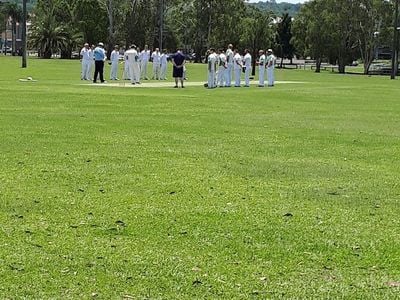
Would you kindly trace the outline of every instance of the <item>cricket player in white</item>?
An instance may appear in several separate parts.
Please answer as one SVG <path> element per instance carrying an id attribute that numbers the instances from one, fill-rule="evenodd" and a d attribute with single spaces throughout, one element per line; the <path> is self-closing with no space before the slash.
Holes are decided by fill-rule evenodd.
<path id="1" fill-rule="evenodd" d="M 139 60 L 139 56 L 137 52 L 136 47 L 135 45 L 131 45 L 129 51 L 128 49 L 125 53 L 126 60 L 128 64 L 129 70 L 129 76 L 132 84 L 140 84 L 140 75 Z"/>
<path id="2" fill-rule="evenodd" d="M 110 57 L 111 67 L 110 76 L 110 80 L 119 80 L 118 77 L 118 73 L 119 55 L 119 47 L 116 45 L 113 50 Z"/>
<path id="3" fill-rule="evenodd" d="M 208 62 L 208 88 L 211 89 L 216 87 L 216 74 L 217 60 L 217 56 L 215 52 L 215 49 L 211 48 L 210 51 L 210 53 L 207 60 Z"/>
<path id="4" fill-rule="evenodd" d="M 129 65 L 127 60 L 127 56 L 125 54 L 127 50 L 125 50 L 124 53 L 124 68 L 123 79 L 126 80 L 130 80 L 129 73 Z"/>
<path id="5" fill-rule="evenodd" d="M 220 87 L 224 87 L 226 83 L 226 82 L 227 74 L 226 76 L 227 68 L 227 60 L 226 55 L 225 55 L 223 50 L 221 48 L 218 52 L 218 64 L 217 81 L 217 85 Z"/>
<path id="6" fill-rule="evenodd" d="M 93 57 L 91 54 L 92 50 L 89 48 L 89 44 L 87 43 L 85 43 L 80 53 L 81 57 L 81 63 L 82 67 L 81 74 L 81 80 L 91 80 L 91 65 L 93 62 Z"/>
<path id="7" fill-rule="evenodd" d="M 226 87 L 231 87 L 232 78 L 232 74 L 234 67 L 234 54 L 233 49 L 232 51 L 233 45 L 229 43 L 228 48 L 226 52 L 227 66 L 227 68 L 225 73 L 226 75 Z"/>
<path id="8" fill-rule="evenodd" d="M 273 87 L 274 85 L 275 79 L 274 72 L 276 59 L 271 48 L 267 50 L 267 55 L 268 55 L 266 60 L 267 66 L 268 87 Z"/>
<path id="9" fill-rule="evenodd" d="M 148 49 L 148 45 L 145 45 L 144 49 L 140 54 L 140 61 L 141 79 L 143 79 L 148 80 L 147 73 L 148 61 L 149 63 L 150 57 L 150 50 Z"/>
<path id="10" fill-rule="evenodd" d="M 153 52 L 151 56 L 153 64 L 153 75 L 152 79 L 159 80 L 160 78 L 161 60 L 161 54 L 159 50 L 159 48 L 156 48 L 154 52 Z"/>
<path id="11" fill-rule="evenodd" d="M 242 63 L 242 58 L 237 49 L 235 49 L 234 52 L 234 59 L 233 57 L 234 65 L 234 73 L 235 83 L 235 87 L 240 87 L 241 85 L 241 74 L 243 66 Z"/>
<path id="12" fill-rule="evenodd" d="M 248 49 L 245 49 L 245 55 L 243 59 L 245 71 L 245 87 L 250 87 L 250 75 L 252 67 L 251 65 L 252 63 L 252 58 L 250 54 Z"/>
<path id="13" fill-rule="evenodd" d="M 167 51 L 168 50 L 164 49 L 162 55 L 161 53 L 160 63 L 161 67 L 160 74 L 160 80 L 164 80 L 168 79 L 166 77 L 167 70 L 168 58 Z"/>
<path id="14" fill-rule="evenodd" d="M 266 57 L 263 50 L 260 50 L 259 53 L 259 87 L 264 87 L 265 85 L 265 77 L 266 61 Z"/>

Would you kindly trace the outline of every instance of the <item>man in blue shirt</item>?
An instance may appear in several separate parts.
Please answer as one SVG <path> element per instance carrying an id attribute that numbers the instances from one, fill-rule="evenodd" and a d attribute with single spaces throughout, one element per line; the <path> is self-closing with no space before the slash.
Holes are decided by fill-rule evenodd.
<path id="1" fill-rule="evenodd" d="M 101 42 L 99 42 L 97 47 L 95 48 L 93 53 L 94 57 L 95 65 L 95 71 L 93 81 L 93 83 L 96 83 L 98 75 L 99 73 L 101 83 L 104 83 L 104 62 L 106 59 L 106 54 L 104 48 L 104 44 Z"/>
<path id="2" fill-rule="evenodd" d="M 184 78 L 183 74 L 185 62 L 185 57 L 182 53 L 181 49 L 177 49 L 177 52 L 173 55 L 172 59 L 173 67 L 173 76 L 175 79 L 175 88 L 178 88 L 178 82 L 180 79 L 181 85 L 181 87 L 184 88 L 183 82 Z"/>

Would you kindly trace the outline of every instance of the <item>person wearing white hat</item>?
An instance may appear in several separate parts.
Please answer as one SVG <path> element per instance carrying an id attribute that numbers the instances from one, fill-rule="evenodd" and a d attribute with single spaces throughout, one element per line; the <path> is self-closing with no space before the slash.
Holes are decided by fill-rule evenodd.
<path id="1" fill-rule="evenodd" d="M 223 50 L 221 49 L 219 50 L 218 51 L 218 65 L 217 80 L 217 84 L 219 87 L 223 87 L 227 85 L 226 81 L 227 75 L 226 76 L 227 68 L 227 60 L 226 55 L 225 55 Z"/>
<path id="2" fill-rule="evenodd" d="M 118 77 L 118 73 L 119 55 L 119 49 L 118 45 L 116 45 L 113 50 L 110 57 L 111 68 L 110 75 L 110 80 L 119 80 Z"/>
<path id="3" fill-rule="evenodd" d="M 258 87 L 264 87 L 265 85 L 265 77 L 266 61 L 266 57 L 263 50 L 259 50 L 259 83 Z"/>
<path id="4" fill-rule="evenodd" d="M 227 68 L 225 72 L 226 78 L 226 87 L 231 87 L 232 78 L 232 74 L 234 67 L 234 54 L 233 49 L 232 51 L 233 45 L 231 44 L 229 44 L 226 52 Z"/>
<path id="5" fill-rule="evenodd" d="M 88 43 L 85 43 L 80 53 L 81 57 L 81 64 L 82 68 L 81 73 L 81 80 L 90 80 L 90 69 L 92 61 L 91 54 L 91 50 Z"/>
<path id="6" fill-rule="evenodd" d="M 216 76 L 217 56 L 215 52 L 215 49 L 212 48 L 208 51 L 210 51 L 210 55 L 209 53 L 207 60 L 208 64 L 208 88 L 211 89 L 216 87 Z"/>
<path id="7" fill-rule="evenodd" d="M 267 65 L 267 71 L 268 85 L 269 87 L 273 87 L 274 86 L 275 78 L 274 73 L 276 58 L 273 54 L 273 53 L 272 49 L 268 49 L 267 52 L 267 57 L 266 61 Z"/>
<path id="8" fill-rule="evenodd" d="M 93 83 L 96 83 L 98 75 L 99 75 L 101 83 L 105 83 L 104 76 L 104 62 L 106 59 L 106 54 L 104 48 L 104 44 L 101 42 L 99 42 L 97 47 L 94 50 L 95 70 L 94 74 Z"/>
<path id="9" fill-rule="evenodd" d="M 140 84 L 140 73 L 139 60 L 139 56 L 135 45 L 131 45 L 127 51 L 125 53 L 125 59 L 128 65 L 129 73 L 130 80 L 132 84 Z"/>
<path id="10" fill-rule="evenodd" d="M 160 62 L 161 67 L 160 74 L 160 80 L 166 80 L 166 76 L 168 61 L 168 56 L 167 51 L 168 50 L 164 49 L 162 55 L 161 53 Z"/>

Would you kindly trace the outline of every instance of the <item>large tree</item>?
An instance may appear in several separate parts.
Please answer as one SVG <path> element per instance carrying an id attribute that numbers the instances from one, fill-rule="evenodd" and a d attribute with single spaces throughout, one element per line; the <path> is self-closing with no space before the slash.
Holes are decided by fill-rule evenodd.
<path id="1" fill-rule="evenodd" d="M 283 58 L 287 58 L 291 60 L 291 63 L 294 56 L 294 46 L 292 42 L 292 17 L 285 13 L 281 18 L 277 25 L 276 39 L 277 45 L 281 59 L 281 69 L 283 65 Z"/>
<path id="2" fill-rule="evenodd" d="M 15 56 L 16 54 L 16 43 L 17 27 L 17 23 L 21 22 L 22 18 L 22 10 L 20 6 L 17 3 L 13 2 L 10 2 L 6 3 L 2 11 L 6 13 L 4 14 L 11 19 L 12 29 L 12 55 Z"/>

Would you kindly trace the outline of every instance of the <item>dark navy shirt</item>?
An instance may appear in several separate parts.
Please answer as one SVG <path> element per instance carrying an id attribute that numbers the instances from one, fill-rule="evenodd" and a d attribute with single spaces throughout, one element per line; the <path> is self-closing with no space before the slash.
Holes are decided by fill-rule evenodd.
<path id="1" fill-rule="evenodd" d="M 185 60 L 185 56 L 182 53 L 178 52 L 174 54 L 173 57 L 172 57 L 176 65 L 178 66 L 182 65 Z"/>

